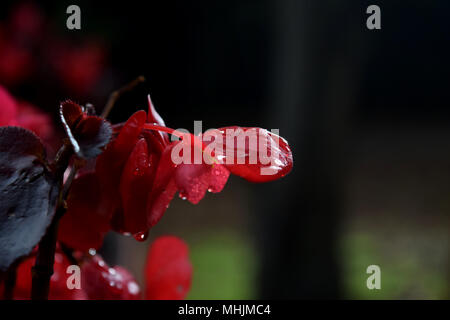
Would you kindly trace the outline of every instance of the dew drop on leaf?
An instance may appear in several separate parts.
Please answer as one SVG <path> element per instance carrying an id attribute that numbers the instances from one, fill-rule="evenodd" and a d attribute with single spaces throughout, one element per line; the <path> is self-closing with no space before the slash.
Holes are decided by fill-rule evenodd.
<path id="1" fill-rule="evenodd" d="M 149 233 L 148 231 L 144 232 L 140 232 L 136 234 L 133 235 L 133 236 L 136 240 L 141 242 L 145 241 L 148 237 Z"/>

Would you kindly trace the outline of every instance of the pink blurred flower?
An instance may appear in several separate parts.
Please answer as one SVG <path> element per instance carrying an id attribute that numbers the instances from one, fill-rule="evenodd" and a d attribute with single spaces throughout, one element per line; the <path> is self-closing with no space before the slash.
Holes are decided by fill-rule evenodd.
<path id="1" fill-rule="evenodd" d="M 78 95 L 86 95 L 98 82 L 103 73 L 106 57 L 106 52 L 102 45 L 93 41 L 89 41 L 77 46 L 71 46 L 64 43 L 56 46 L 58 52 L 52 60 L 57 74 L 66 88 Z"/>
<path id="2" fill-rule="evenodd" d="M 31 130 L 43 140 L 48 141 L 54 136 L 54 130 L 50 116 L 40 111 L 40 110 L 29 103 L 15 100 L 6 89 L 0 86 L 0 126 L 19 126 Z"/>

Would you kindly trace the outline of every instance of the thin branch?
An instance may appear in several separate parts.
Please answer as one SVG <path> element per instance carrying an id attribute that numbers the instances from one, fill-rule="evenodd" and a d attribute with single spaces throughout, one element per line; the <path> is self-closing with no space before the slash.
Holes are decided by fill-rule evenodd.
<path id="1" fill-rule="evenodd" d="M 55 218 L 39 244 L 39 246 L 35 264 L 32 270 L 32 285 L 31 300 L 47 300 L 48 298 L 50 287 L 50 280 L 53 273 L 54 260 L 56 248 L 58 225 L 59 220 Z M 59 210 L 65 210 L 62 206 Z M 57 213 L 58 216 L 63 214 Z"/>
<path id="2" fill-rule="evenodd" d="M 72 145 L 68 142 L 67 141 L 60 149 L 56 155 L 55 158 L 54 162 L 52 164 L 53 171 L 56 178 L 61 180 L 61 183 L 65 172 L 69 164 L 71 158 L 74 152 Z"/>
<path id="3" fill-rule="evenodd" d="M 111 93 L 111 94 L 103 111 L 100 117 L 107 118 L 118 99 L 125 93 L 132 90 L 138 85 L 143 82 L 145 82 L 145 78 L 144 76 L 140 76 L 125 86 Z"/>
<path id="4" fill-rule="evenodd" d="M 34 267 L 32 269 L 32 281 L 31 300 L 47 300 L 48 298 L 50 287 L 50 280 L 53 273 L 54 262 L 58 230 L 59 221 L 66 211 L 64 194 L 68 189 L 68 184 L 62 186 L 64 173 L 68 166 L 73 153 L 73 148 L 66 143 L 59 151 L 52 165 L 56 179 L 62 184 L 56 206 L 56 212 L 52 222 L 48 228 L 46 233 L 41 240 L 39 244 Z"/>
<path id="5" fill-rule="evenodd" d="M 77 265 L 79 264 L 78 260 L 74 257 L 73 252 L 74 254 L 74 250 L 68 247 L 62 243 L 59 243 L 61 250 L 65 255 L 68 259 L 72 265 Z"/>
<path id="6" fill-rule="evenodd" d="M 78 168 L 75 166 L 73 166 L 65 183 L 63 187 L 62 195 L 62 199 L 66 199 L 70 190 L 70 188 L 75 177 L 78 171 Z"/>

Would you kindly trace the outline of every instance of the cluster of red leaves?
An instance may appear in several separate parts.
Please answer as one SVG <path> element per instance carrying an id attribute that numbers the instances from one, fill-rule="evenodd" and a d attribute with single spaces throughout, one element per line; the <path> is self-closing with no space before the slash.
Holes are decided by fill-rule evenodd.
<path id="1" fill-rule="evenodd" d="M 90 248 L 97 248 L 101 246 L 105 234 L 111 229 L 120 233 L 133 234 L 137 240 L 143 240 L 148 230 L 160 220 L 178 190 L 181 198 L 196 204 L 204 197 L 207 191 L 217 193 L 223 189 L 231 172 L 253 182 L 263 182 L 277 179 L 287 174 L 292 169 L 292 155 L 286 141 L 280 137 L 278 171 L 272 175 L 262 175 L 260 170 L 264 165 L 246 162 L 242 164 L 222 164 L 217 161 L 209 164 L 204 161 L 198 164 L 190 163 L 175 164 L 171 158 L 173 149 L 181 144 L 190 144 L 189 148 L 206 148 L 196 137 L 171 142 L 166 132 L 171 132 L 155 109 L 149 97 L 149 112 L 139 111 L 132 115 L 126 123 L 114 127 L 114 138 L 103 153 L 97 158 L 95 169 L 78 177 L 73 183 L 72 189 L 68 197 L 68 210 L 60 224 L 59 240 L 73 248 L 86 251 Z M 273 136 L 265 130 L 254 127 L 270 144 L 273 140 Z M 224 132 L 226 128 L 221 128 L 218 132 Z M 83 229 L 83 234 L 77 231 Z"/>
<path id="2" fill-rule="evenodd" d="M 48 82 L 52 77 L 56 83 L 60 84 L 71 94 L 81 96 L 88 94 L 99 81 L 105 69 L 106 51 L 98 41 L 87 40 L 76 44 L 64 40 L 57 36 L 44 14 L 36 4 L 31 2 L 22 2 L 13 7 L 6 21 L 0 22 L 0 83 L 9 87 L 15 86 L 23 83 L 30 79 L 45 78 Z"/>
<path id="3" fill-rule="evenodd" d="M 60 239 L 75 249 L 84 250 L 76 254 L 80 259 L 76 262 L 82 269 L 82 288 L 72 290 L 67 287 L 67 268 L 75 261 L 69 261 L 68 256 L 59 249 L 55 255 L 54 273 L 51 279 L 49 299 L 56 300 L 107 299 L 183 299 L 190 289 L 192 274 L 187 245 L 175 237 L 158 238 L 150 248 L 145 269 L 145 290 L 142 294 L 132 274 L 120 266 L 109 267 L 99 255 L 91 256 L 86 254 L 87 249 L 100 247 L 105 233 L 112 229 L 117 231 L 139 233 L 157 222 L 175 193 L 175 186 L 165 190 L 173 176 L 156 175 L 156 164 L 161 162 L 158 172 L 165 172 L 169 165 L 163 151 L 169 144 L 167 134 L 156 132 L 142 132 L 142 126 L 147 119 L 143 111 L 129 119 L 126 125 L 118 126 L 115 132 L 116 139 L 108 147 L 108 153 L 97 158 L 97 168 L 103 168 L 78 177 L 74 182 L 68 201 L 70 210 L 61 223 Z M 16 5 L 6 21 L 0 21 L 0 83 L 11 88 L 31 81 L 36 82 L 41 78 L 62 86 L 67 92 L 76 96 L 87 96 L 99 81 L 105 68 L 106 52 L 100 42 L 87 40 L 76 44 L 61 39 L 53 31 L 45 16 L 33 2 L 23 2 Z M 0 84 L 0 126 L 18 126 L 32 131 L 48 144 L 53 144 L 56 135 L 50 117 L 29 103 L 14 99 Z M 92 133 L 96 134 L 102 123 L 98 117 L 88 116 L 83 112 L 80 117 L 65 117 L 68 127 L 78 143 L 88 145 L 85 150 L 92 151 Z M 17 274 L 14 295 L 14 299 L 29 299 L 32 285 L 31 270 L 35 263 L 36 251 L 22 259 L 16 270 Z M 156 185 L 151 202 L 158 212 L 152 215 L 153 222 L 147 222 L 146 205 L 149 194 L 141 188 Z M 148 122 L 164 124 L 153 109 L 148 118 Z M 116 175 L 115 169 L 128 172 L 123 180 Z M 82 152 L 76 154 L 88 158 L 97 156 L 98 147 L 92 156 Z M 225 172 L 220 188 L 224 185 L 229 173 Z M 136 134 L 139 139 L 135 141 L 125 141 Z M 0 280 L 0 297 L 3 297 L 3 284 Z M 119 195 L 120 202 L 110 201 Z M 109 127 L 102 126 L 106 136 Z M 119 158 L 113 161 L 116 152 Z M 133 143 L 137 143 L 137 149 L 133 148 Z M 160 182 L 153 184 L 155 178 Z M 109 188 L 110 181 L 114 184 Z"/>
<path id="4" fill-rule="evenodd" d="M 57 250 L 55 256 L 54 273 L 51 278 L 49 300 L 138 300 L 142 299 L 151 300 L 177 300 L 185 298 L 191 286 L 192 272 L 192 267 L 189 260 L 187 245 L 181 240 L 172 236 L 165 236 L 157 239 L 150 247 L 144 272 L 146 290 L 142 292 L 136 280 L 128 270 L 120 266 L 109 267 L 100 255 L 84 255 L 77 253 L 73 256 L 80 256 L 81 280 L 79 289 L 75 288 L 70 289 L 67 283 L 74 284 L 71 273 L 67 273 L 68 267 L 72 264 L 67 257 L 61 250 Z M 34 266 L 35 254 L 33 254 L 21 262 L 17 268 L 16 284 L 14 291 L 14 299 L 21 300 L 30 299 L 32 280 L 30 269 Z M 0 297 L 3 296 L 4 285 L 0 284 Z"/>
<path id="5" fill-rule="evenodd" d="M 67 285 L 66 269 L 70 264 L 67 257 L 60 251 L 55 254 L 55 272 L 51 281 L 50 299 L 142 299 L 139 288 L 132 275 L 122 267 L 109 268 L 100 256 L 85 256 L 89 249 L 101 247 L 105 234 L 111 230 L 126 234 L 133 234 L 137 240 L 144 240 L 148 232 L 162 217 L 177 192 L 184 199 L 196 204 L 209 192 L 218 193 L 223 189 L 230 175 L 234 174 L 252 182 L 265 182 L 281 178 L 291 171 L 293 163 L 292 154 L 286 140 L 260 128 L 227 127 L 218 129 L 219 135 L 224 136 L 226 131 L 231 128 L 243 132 L 250 130 L 257 132 L 259 141 L 264 145 L 277 148 L 267 156 L 273 160 L 268 164 L 219 160 L 219 155 L 209 153 L 210 163 L 175 163 L 172 158 L 175 148 L 186 147 L 194 154 L 197 149 L 206 154 L 209 145 L 195 136 L 178 132 L 167 127 L 150 100 L 148 112 L 138 111 L 124 123 L 112 126 L 104 119 L 90 114 L 88 110 L 70 101 L 61 104 L 61 119 L 73 148 L 78 158 L 93 162 L 92 170 L 84 168 L 72 183 L 67 200 L 67 211 L 60 221 L 59 226 L 58 240 L 68 247 L 79 252 L 83 258 L 76 261 L 82 268 L 82 290 L 70 290 Z M 175 237 L 166 237 L 156 241 L 150 249 L 145 270 L 146 286 L 144 299 L 181 299 L 185 297 L 190 287 L 192 272 L 186 245 Z M 16 101 L 0 86 L 0 126 L 20 126 L 31 130 L 44 139 L 52 136 L 51 120 L 30 105 Z M 18 299 L 28 299 L 31 287 L 31 269 L 35 259 L 33 254 L 20 263 L 18 269 L 17 284 L 14 297 Z M 248 158 L 251 146 L 246 144 L 242 154 Z M 170 141 L 168 133 L 180 136 L 182 140 Z M 261 169 L 272 169 L 274 174 L 264 175 Z M 239 154 L 236 144 L 233 156 Z M 229 147 L 223 141 L 223 150 Z"/>
<path id="6" fill-rule="evenodd" d="M 125 268 L 118 266 L 110 268 L 99 255 L 90 256 L 80 252 L 74 256 L 81 256 L 77 263 L 81 266 L 82 290 L 70 289 L 67 285 L 67 280 L 70 275 L 66 273 L 67 269 L 73 262 L 59 249 L 55 255 L 54 273 L 51 279 L 51 287 L 49 298 L 53 300 L 108 299 L 118 300 L 141 299 L 183 299 L 189 291 L 192 275 L 192 268 L 189 260 L 187 247 L 181 239 L 168 236 L 157 239 L 150 248 L 145 271 L 146 289 L 142 295 L 138 285 L 131 274 Z M 50 117 L 27 103 L 17 101 L 0 85 L 0 126 L 18 126 L 31 130 L 43 139 L 49 139 L 53 137 L 54 133 Z M 88 141 L 92 150 L 92 134 L 99 131 L 102 122 L 100 118 L 88 115 L 81 111 L 81 107 L 68 103 L 70 107 L 65 116 L 66 123 L 74 137 L 83 148 L 83 142 Z M 17 274 L 14 292 L 14 299 L 29 299 L 32 285 L 31 270 L 35 263 L 36 250 L 31 255 L 22 260 L 16 270 Z M 96 228 L 103 224 L 95 222 L 95 215 L 94 220 L 80 221 L 68 227 L 83 236 L 86 227 Z M 76 181 L 73 194 L 77 194 L 77 187 L 89 188 L 89 180 L 87 186 L 81 183 L 87 175 Z M 89 202 L 94 203 L 98 202 L 98 194 L 88 192 Z M 77 205 L 86 203 L 86 199 L 74 199 L 70 197 L 70 203 Z M 3 297 L 4 284 L 0 281 L 0 297 Z"/>

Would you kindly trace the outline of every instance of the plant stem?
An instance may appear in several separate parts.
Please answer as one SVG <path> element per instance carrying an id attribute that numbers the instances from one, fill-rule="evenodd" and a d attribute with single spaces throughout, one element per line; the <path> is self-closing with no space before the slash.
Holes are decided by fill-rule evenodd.
<path id="1" fill-rule="evenodd" d="M 55 178 L 61 181 L 61 185 L 63 182 L 64 174 L 69 164 L 71 158 L 74 152 L 73 147 L 67 142 L 59 149 L 57 154 L 56 154 L 54 163 L 52 165 L 53 172 L 55 176 Z"/>
<path id="2" fill-rule="evenodd" d="M 47 300 L 48 298 L 50 287 L 50 280 L 53 273 L 53 270 L 57 239 L 59 220 L 64 214 L 66 210 L 65 205 L 64 198 L 67 194 L 69 186 L 67 184 L 63 186 L 63 181 L 64 173 L 68 166 L 70 159 L 73 154 L 73 148 L 65 143 L 56 156 L 55 161 L 52 165 L 56 179 L 62 184 L 57 202 L 55 215 L 46 233 L 41 240 L 39 244 L 34 267 L 32 269 L 32 281 L 31 300 Z M 70 178 L 68 184 L 71 184 L 72 180 Z"/>
<path id="3" fill-rule="evenodd" d="M 145 77 L 144 76 L 140 76 L 125 86 L 116 91 L 112 92 L 102 113 L 100 117 L 107 118 L 107 115 L 108 116 L 116 102 L 120 97 L 124 93 L 129 91 L 133 89 L 139 84 L 145 81 Z"/>
<path id="4" fill-rule="evenodd" d="M 71 169 L 68 177 L 62 191 L 62 199 L 66 199 L 68 195 L 71 185 L 78 171 L 78 168 L 75 166 L 74 165 Z"/>
<path id="5" fill-rule="evenodd" d="M 74 257 L 73 252 L 74 254 L 74 250 L 68 247 L 62 243 L 60 243 L 60 246 L 61 250 L 65 255 L 67 257 L 71 264 L 75 265 L 79 264 L 78 260 Z"/>
<path id="6" fill-rule="evenodd" d="M 32 270 L 32 287 L 31 300 L 47 300 L 48 298 L 50 287 L 50 280 L 53 273 L 53 269 L 56 247 L 57 233 L 59 220 L 55 218 L 39 244 L 38 251 L 35 264 Z M 59 215 L 58 212 L 55 214 Z"/>

